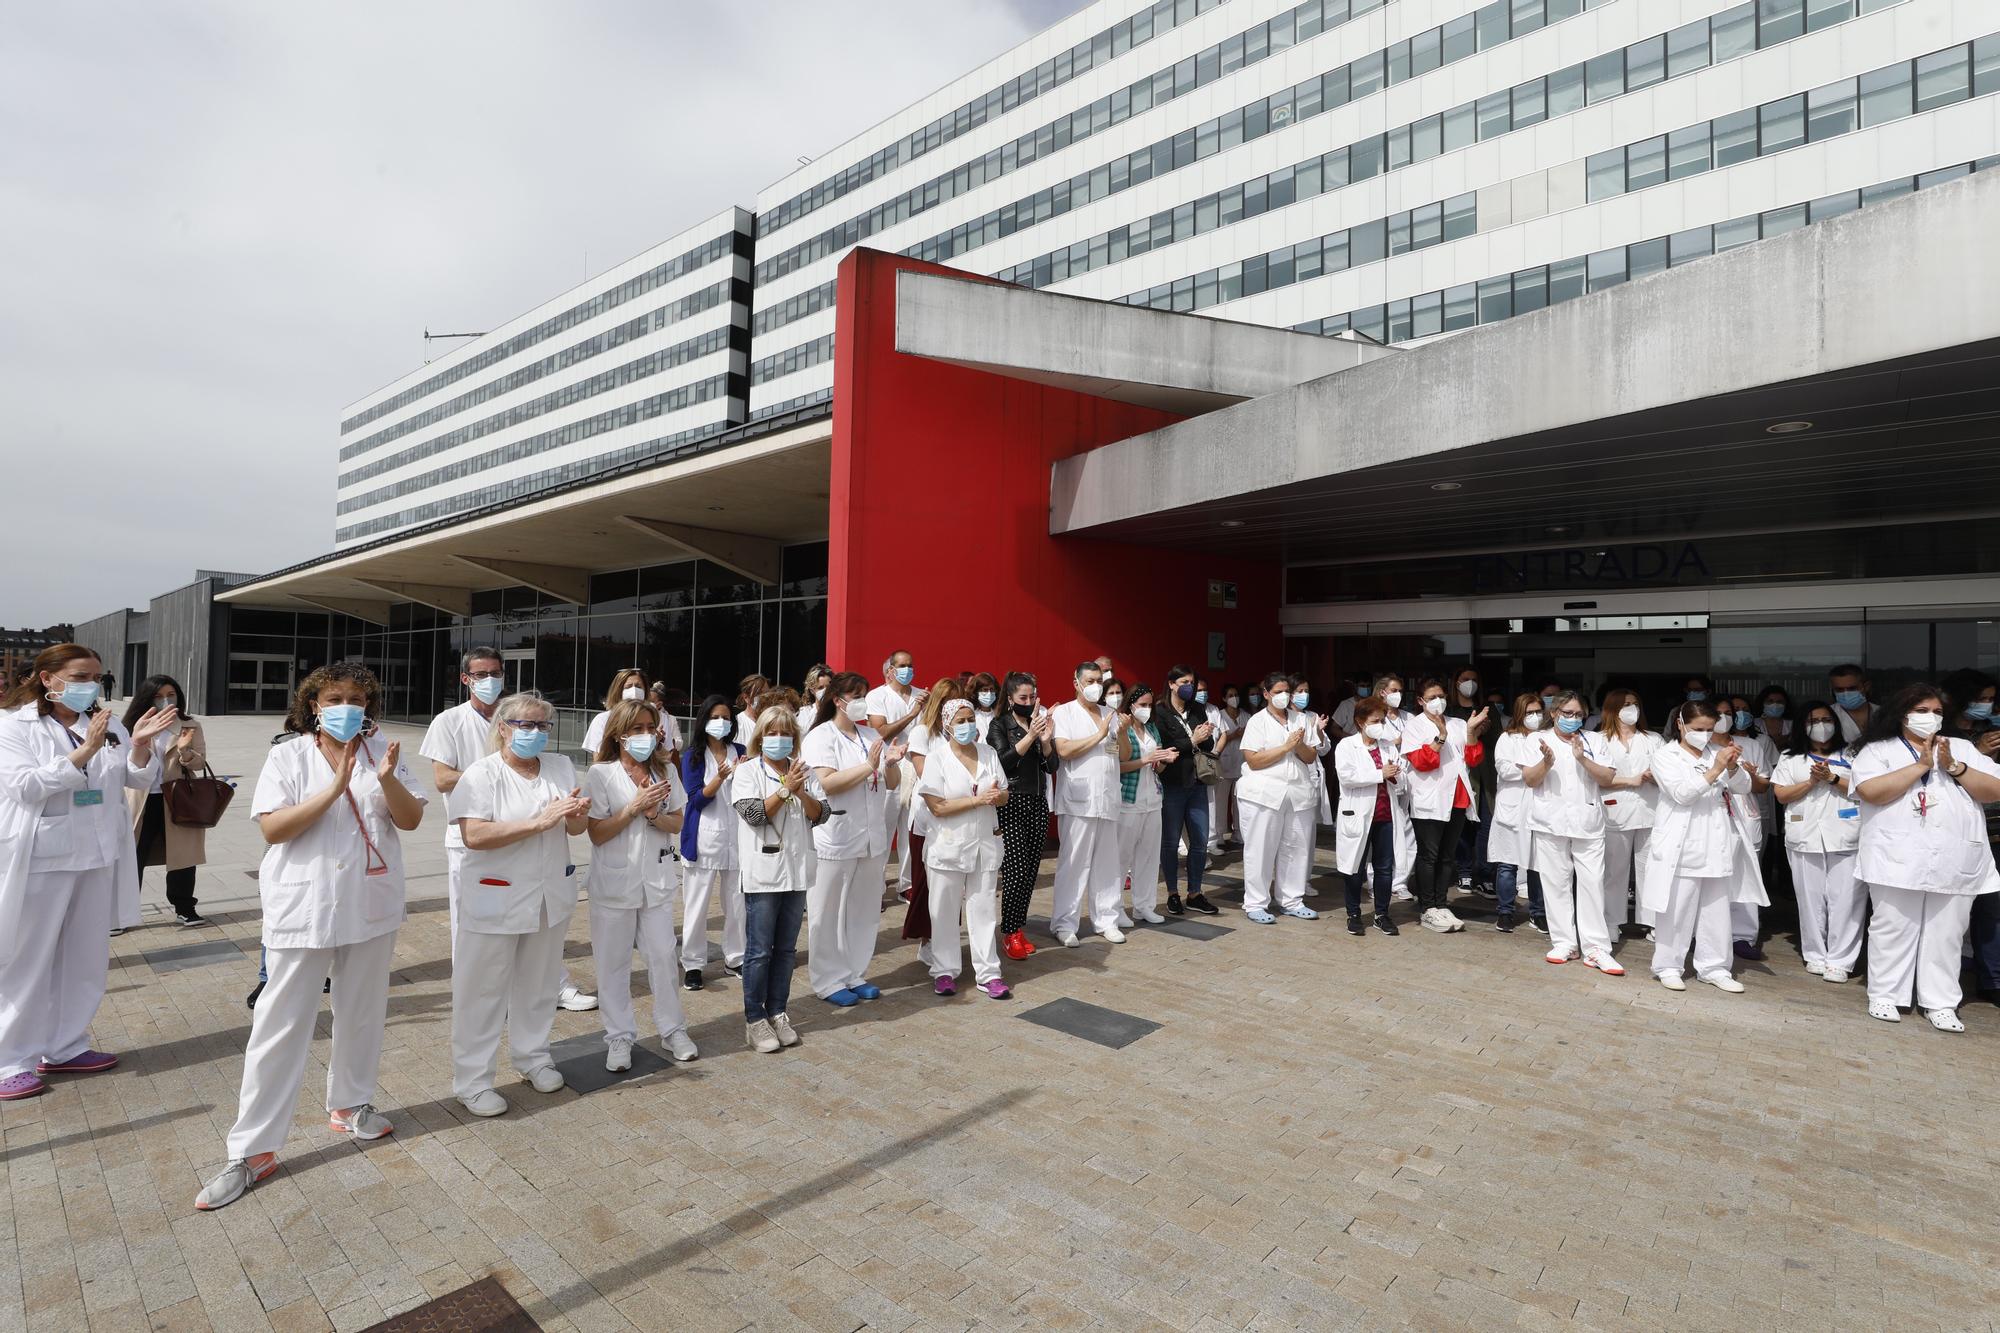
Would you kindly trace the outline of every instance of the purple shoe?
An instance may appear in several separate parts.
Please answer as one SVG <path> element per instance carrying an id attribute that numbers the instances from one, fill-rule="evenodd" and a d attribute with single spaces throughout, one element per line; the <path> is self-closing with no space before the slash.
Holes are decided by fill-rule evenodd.
<path id="1" fill-rule="evenodd" d="M 118 1065 L 118 1056 L 90 1049 L 86 1050 L 60 1063 L 51 1063 L 45 1060 L 38 1062 L 38 1073 L 44 1076 L 57 1073 L 68 1074 L 90 1074 L 108 1071 Z"/>
<path id="2" fill-rule="evenodd" d="M 934 979 L 934 993 L 940 997 L 950 997 L 956 994 L 956 986 L 954 978 L 947 976 L 940 976 Z"/>
<path id="3" fill-rule="evenodd" d="M 980 989 L 989 997 L 996 1000 L 1003 1000 L 1011 998 L 1012 994 L 1011 990 L 1004 981 L 996 978 L 980 985 Z"/>
<path id="4" fill-rule="evenodd" d="M 48 1086 L 37 1074 L 24 1072 L 0 1081 L 0 1101 L 20 1100 L 42 1094 L 48 1090 Z"/>

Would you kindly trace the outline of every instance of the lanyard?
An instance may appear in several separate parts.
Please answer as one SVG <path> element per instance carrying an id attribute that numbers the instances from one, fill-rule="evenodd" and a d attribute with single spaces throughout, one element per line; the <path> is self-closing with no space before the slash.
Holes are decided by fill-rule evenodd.
<path id="1" fill-rule="evenodd" d="M 857 728 L 857 734 L 851 738 L 856 745 L 860 763 L 867 763 L 867 747 L 860 739 Z M 867 778 L 870 793 L 878 791 L 881 779 L 879 770 L 872 770 Z M 835 733 L 843 745 L 850 739 L 835 726 Z"/>
<path id="2" fill-rule="evenodd" d="M 343 792 L 365 846 L 365 875 L 373 877 L 385 876 L 390 872 L 387 862 L 370 835 L 355 798 L 351 783 Z M 372 753 L 364 739 L 361 749 L 365 757 L 373 764 Z"/>

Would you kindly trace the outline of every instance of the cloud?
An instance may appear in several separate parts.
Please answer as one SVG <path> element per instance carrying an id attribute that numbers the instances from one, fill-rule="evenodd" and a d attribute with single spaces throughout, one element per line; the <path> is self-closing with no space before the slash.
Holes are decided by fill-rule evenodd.
<path id="1" fill-rule="evenodd" d="M 0 490 L 0 560 L 13 575 L 0 599 L 0 625 L 87 619 L 180 586 L 200 567 L 264 572 L 330 550 L 339 409 L 423 362 L 422 329 L 488 329 L 757 191 L 1078 6 L 1062 0 L 849 0 L 551 5 L 521 1 L 276 5 L 239 3 L 13 6 L 0 71 L 0 251 L 8 256 L 0 313 L 0 443 L 15 483 Z"/>

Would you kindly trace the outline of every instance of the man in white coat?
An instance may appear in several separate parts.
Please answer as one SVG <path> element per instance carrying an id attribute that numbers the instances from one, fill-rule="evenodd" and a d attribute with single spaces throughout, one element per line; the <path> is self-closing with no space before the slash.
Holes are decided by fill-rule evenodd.
<path id="1" fill-rule="evenodd" d="M 1064 947 L 1077 947 L 1081 916 L 1086 907 L 1098 932 L 1109 942 L 1122 943 L 1125 938 L 1117 924 L 1123 877 L 1119 854 L 1118 819 L 1122 797 L 1114 725 L 1118 714 L 1103 703 L 1103 670 L 1094 662 L 1085 662 L 1075 669 L 1076 698 L 1057 707 L 1051 715 L 1060 767 L 1056 778 L 1054 812 L 1059 820 L 1061 844 L 1055 877 L 1051 932 Z"/>
<path id="2" fill-rule="evenodd" d="M 469 648 L 461 658 L 461 682 L 469 694 L 465 701 L 433 717 L 419 748 L 419 755 L 432 761 L 434 783 L 441 797 L 448 798 L 466 769 L 488 754 L 493 712 L 504 691 L 504 665 L 497 649 L 487 646 Z M 458 820 L 446 821 L 448 920 L 455 943 L 460 897 L 460 872 L 466 854 Z M 589 1011 L 598 1008 L 597 998 L 574 985 L 559 958 L 553 985 L 559 1007 L 572 1011 Z"/>
<path id="3" fill-rule="evenodd" d="M 896 650 L 883 662 L 883 683 L 866 695 L 867 725 L 875 731 L 886 747 L 908 742 L 903 733 L 916 723 L 929 691 L 913 687 L 915 659 L 907 650 Z M 914 787 L 914 767 L 906 780 L 899 782 L 892 798 L 884 804 L 889 845 L 896 858 L 895 892 L 900 896 L 912 885 L 909 795 Z"/>

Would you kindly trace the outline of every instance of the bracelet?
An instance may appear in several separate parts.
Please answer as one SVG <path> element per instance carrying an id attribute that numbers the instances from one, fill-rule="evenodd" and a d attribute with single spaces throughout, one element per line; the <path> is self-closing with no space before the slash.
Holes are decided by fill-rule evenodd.
<path id="1" fill-rule="evenodd" d="M 1958 778 L 1966 771 L 1968 764 L 1962 759 L 1956 763 L 1955 767 L 1949 768 L 1945 770 L 1948 776 L 1954 779 Z"/>

